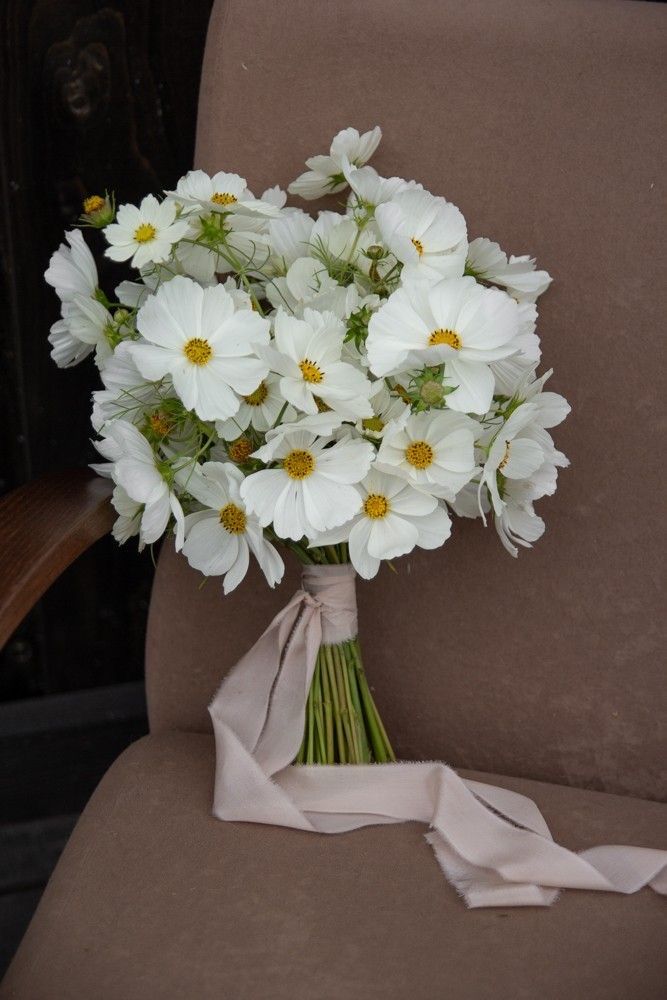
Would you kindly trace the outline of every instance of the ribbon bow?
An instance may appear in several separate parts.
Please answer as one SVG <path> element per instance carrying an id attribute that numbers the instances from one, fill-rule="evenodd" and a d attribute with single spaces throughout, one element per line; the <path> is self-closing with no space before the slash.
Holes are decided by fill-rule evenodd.
<path id="1" fill-rule="evenodd" d="M 216 769 L 213 812 L 220 819 L 273 824 L 322 833 L 338 833 L 369 825 L 418 820 L 431 826 L 427 838 L 445 875 L 471 907 L 552 904 L 561 887 L 632 893 L 649 884 L 658 893 L 667 894 L 667 851 L 627 846 L 601 846 L 575 853 L 555 843 L 537 805 L 525 796 L 476 781 L 464 780 L 442 762 L 399 763 L 358 765 L 292 765 L 302 739 L 306 702 L 320 644 L 334 644 L 357 636 L 354 572 L 350 566 L 312 566 L 304 569 L 303 586 L 224 680 L 209 709 L 216 739 Z"/>

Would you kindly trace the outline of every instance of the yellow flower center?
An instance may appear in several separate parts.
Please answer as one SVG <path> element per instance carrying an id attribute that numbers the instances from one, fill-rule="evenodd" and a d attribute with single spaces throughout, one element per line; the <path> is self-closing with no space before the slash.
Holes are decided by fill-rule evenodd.
<path id="1" fill-rule="evenodd" d="M 370 418 L 364 418 L 362 421 L 362 425 L 365 430 L 367 430 L 379 433 L 385 428 L 385 424 L 379 416 L 374 416 Z"/>
<path id="2" fill-rule="evenodd" d="M 250 440 L 246 437 L 242 436 L 232 443 L 227 445 L 227 451 L 230 458 L 236 463 L 241 464 L 247 460 L 253 450 L 253 446 Z"/>
<path id="3" fill-rule="evenodd" d="M 303 379 L 307 382 L 313 384 L 318 384 L 322 382 L 323 378 L 323 373 L 317 364 L 307 359 L 303 359 L 299 364 L 299 367 L 302 373 Z"/>
<path id="4" fill-rule="evenodd" d="M 265 401 L 268 395 L 268 389 L 263 380 L 256 389 L 250 394 L 243 397 L 244 401 L 249 405 L 254 407 L 259 406 Z"/>
<path id="5" fill-rule="evenodd" d="M 197 366 L 205 366 L 211 359 L 213 355 L 213 351 L 207 340 L 200 338 L 192 338 L 186 342 L 183 348 L 183 352 L 190 363 Z"/>
<path id="6" fill-rule="evenodd" d="M 419 257 L 423 256 L 424 250 L 423 244 L 420 240 L 415 237 L 411 238 L 411 242 L 415 248 L 419 256 Z"/>
<path id="7" fill-rule="evenodd" d="M 149 425 L 155 434 L 161 436 L 165 436 L 169 434 L 172 428 L 172 423 L 166 415 L 161 410 L 156 410 L 149 416 Z"/>
<path id="8" fill-rule="evenodd" d="M 288 454 L 283 461 L 283 467 L 290 478 L 297 480 L 302 480 L 310 476 L 315 471 L 315 458 L 310 452 L 305 450 L 295 449 Z"/>
<path id="9" fill-rule="evenodd" d="M 446 344 L 452 347 L 456 350 L 462 349 L 462 342 L 458 334 L 454 331 L 450 329 L 444 329 L 440 328 L 433 331 L 430 336 L 428 342 L 430 346 Z"/>
<path id="10" fill-rule="evenodd" d="M 378 494 L 369 494 L 364 502 L 363 507 L 364 512 L 369 519 L 380 519 L 386 516 L 389 511 L 389 502 L 385 496 Z"/>
<path id="11" fill-rule="evenodd" d="M 241 534 L 245 532 L 246 528 L 246 516 L 244 511 L 233 503 L 229 503 L 219 511 L 219 520 L 223 527 L 231 534 Z"/>
<path id="12" fill-rule="evenodd" d="M 84 213 L 89 214 L 99 211 L 105 207 L 106 203 L 104 198 L 98 195 L 94 195 L 86 198 L 83 203 Z"/>
<path id="13" fill-rule="evenodd" d="M 157 231 L 155 227 L 148 223 L 141 223 L 134 232 L 134 238 L 136 242 L 142 244 L 152 241 L 156 236 Z"/>
<path id="14" fill-rule="evenodd" d="M 429 467 L 433 463 L 434 457 L 434 453 L 432 448 L 426 441 L 421 440 L 414 441 L 409 445 L 405 451 L 406 460 L 415 468 L 419 470 L 423 470 Z"/>
<path id="15" fill-rule="evenodd" d="M 216 204 L 225 206 L 233 204 L 237 202 L 237 198 L 232 194 L 225 192 L 216 192 L 211 196 L 211 201 Z"/>
<path id="16" fill-rule="evenodd" d="M 505 468 L 509 460 L 510 456 L 510 442 L 506 440 L 506 445 L 504 454 L 502 459 L 499 464 L 498 468 L 500 472 Z"/>

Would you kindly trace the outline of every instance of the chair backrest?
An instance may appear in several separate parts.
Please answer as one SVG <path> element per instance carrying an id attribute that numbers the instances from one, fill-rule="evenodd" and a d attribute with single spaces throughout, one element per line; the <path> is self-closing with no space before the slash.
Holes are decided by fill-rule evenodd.
<path id="1" fill-rule="evenodd" d="M 532 252 L 556 280 L 539 304 L 545 366 L 556 368 L 552 386 L 570 399 L 574 413 L 555 435 L 573 466 L 561 475 L 558 494 L 540 505 L 548 530 L 536 547 L 512 561 L 492 530 L 461 520 L 443 551 L 408 556 L 359 590 L 362 637 L 369 673 L 398 753 L 408 758 L 442 758 L 456 765 L 652 797 L 666 792 L 664 630 L 660 593 L 664 532 L 660 423 L 664 413 L 664 218 L 660 214 L 665 97 L 664 64 L 667 10 L 655 4 L 590 0 L 335 0 L 229 0 L 215 4 L 208 38 L 199 110 L 197 165 L 211 172 L 223 168 L 244 174 L 255 192 L 297 176 L 307 155 L 326 151 L 331 135 L 348 124 L 364 129 L 381 123 L 385 137 L 373 162 L 381 172 L 415 178 L 460 206 L 472 236 L 488 235 L 511 253 Z M 297 585 L 296 567 L 274 593 L 253 573 L 236 593 L 224 599 L 217 581 L 206 583 L 165 545 L 155 581 L 148 638 L 148 681 L 152 728 L 208 729 L 206 706 L 225 671 L 246 650 Z"/>

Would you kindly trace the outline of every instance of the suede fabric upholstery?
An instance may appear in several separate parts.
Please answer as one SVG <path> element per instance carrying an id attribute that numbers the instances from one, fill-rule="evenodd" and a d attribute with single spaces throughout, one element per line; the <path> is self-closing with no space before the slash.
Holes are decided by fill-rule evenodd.
<path id="1" fill-rule="evenodd" d="M 558 494 L 538 504 L 548 529 L 534 549 L 513 560 L 503 551 L 493 529 L 459 519 L 444 550 L 408 556 L 359 589 L 362 641 L 371 678 L 399 754 L 407 758 L 441 757 L 454 764 L 646 797 L 667 798 L 664 595 L 663 591 L 664 495 L 655 437 L 664 406 L 665 229 L 659 208 L 664 140 L 666 9 L 655 4 L 589 0 L 414 0 L 314 0 L 229 0 L 216 4 L 209 34 L 200 101 L 197 165 L 211 172 L 222 168 L 242 173 L 256 193 L 297 176 L 307 155 L 326 151 L 332 134 L 349 123 L 363 129 L 380 122 L 386 134 L 374 161 L 380 171 L 417 178 L 458 205 L 469 222 L 470 236 L 488 235 L 513 254 L 531 251 L 556 279 L 539 303 L 545 367 L 554 366 L 553 388 L 568 396 L 574 412 L 554 435 L 573 465 L 561 474 Z M 199 580 L 166 551 L 159 565 L 148 636 L 148 684 L 152 729 L 209 729 L 206 706 L 225 670 L 248 648 L 295 588 L 296 573 L 273 595 L 255 574 L 224 602 L 216 580 L 199 592 Z"/>
<path id="2" fill-rule="evenodd" d="M 664 622 L 660 600 L 664 522 L 657 435 L 664 394 L 664 228 L 658 214 L 667 10 L 656 4 L 603 0 L 217 0 L 209 32 L 199 116 L 197 165 L 241 172 L 257 193 L 278 181 L 285 185 L 341 126 L 382 124 L 386 135 L 375 163 L 381 171 L 416 177 L 460 206 L 475 235 L 489 235 L 511 253 L 532 251 L 557 280 L 540 307 L 545 363 L 557 369 L 553 387 L 568 394 L 575 411 L 556 437 L 572 461 L 555 498 L 542 503 L 549 529 L 534 551 L 511 561 L 490 529 L 460 521 L 444 551 L 411 555 L 359 590 L 361 631 L 371 683 L 397 750 L 405 758 L 439 758 L 535 798 L 558 840 L 573 849 L 611 842 L 665 847 L 667 807 L 644 799 L 666 798 Z M 163 1000 L 347 998 L 493 1000 L 655 1000 L 665 994 L 665 902 L 648 890 L 631 897 L 568 891 L 551 910 L 467 910 L 442 879 L 418 824 L 372 828 L 334 837 L 217 821 L 211 813 L 214 753 L 206 707 L 226 670 L 244 653 L 298 585 L 298 568 L 290 563 L 283 585 L 272 593 L 254 569 L 240 589 L 224 600 L 216 580 L 205 585 L 167 542 L 159 560 L 148 627 L 146 668 L 152 735 L 132 747 L 109 771 L 78 824 L 2 987 L 1 1000 Z"/>
<path id="3" fill-rule="evenodd" d="M 0 994 L 3 1000 L 227 1000 L 340 1000 L 435 1000 L 564 1000 L 657 1000 L 664 996 L 666 914 L 664 901 L 648 890 L 631 897 L 591 892 L 566 892 L 553 909 L 467 911 L 453 890 L 443 883 L 420 824 L 378 827 L 330 837 L 265 826 L 218 822 L 209 814 L 214 755 L 211 736 L 173 732 L 149 737 L 127 750 L 104 779 L 74 832 Z M 663 838 L 666 808 L 661 804 L 492 775 L 474 775 L 534 797 L 561 842 L 578 849 L 607 839 L 657 847 Z"/>

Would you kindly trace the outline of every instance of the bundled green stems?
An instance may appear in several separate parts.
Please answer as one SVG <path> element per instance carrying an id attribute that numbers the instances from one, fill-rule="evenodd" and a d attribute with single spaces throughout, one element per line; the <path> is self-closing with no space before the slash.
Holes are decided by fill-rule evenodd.
<path id="1" fill-rule="evenodd" d="M 306 707 L 306 713 L 304 737 L 295 764 L 381 763 L 395 761 L 395 756 L 371 694 L 363 668 L 358 638 L 336 645 L 324 645 L 320 647 Z"/>

